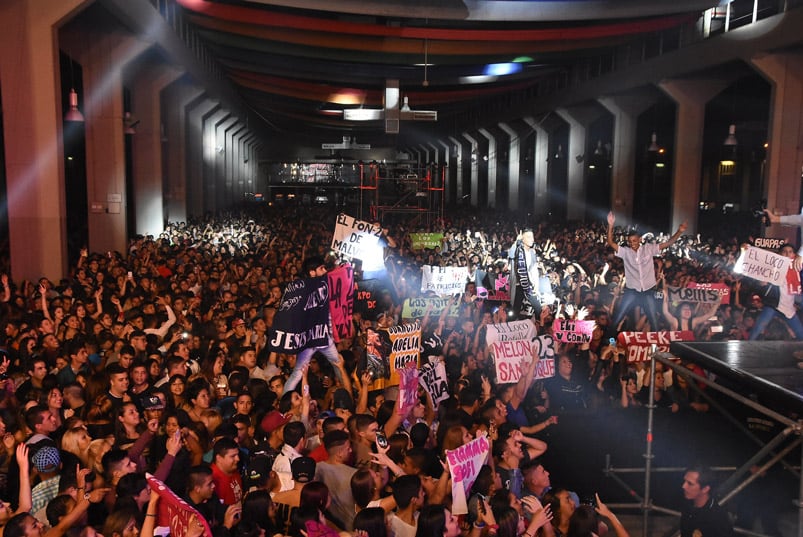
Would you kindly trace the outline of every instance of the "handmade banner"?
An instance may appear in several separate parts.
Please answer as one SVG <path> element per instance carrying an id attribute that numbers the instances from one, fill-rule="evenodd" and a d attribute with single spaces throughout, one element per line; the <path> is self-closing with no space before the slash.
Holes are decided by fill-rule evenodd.
<path id="1" fill-rule="evenodd" d="M 522 364 L 530 364 L 533 354 L 540 358 L 536 371 L 535 378 L 546 378 L 554 376 L 554 349 L 552 337 L 545 335 L 535 337 L 536 332 L 535 327 L 530 320 L 521 320 L 508 323 L 487 325 L 486 342 L 493 356 L 498 384 L 519 382 L 522 372 Z"/>
<path id="2" fill-rule="evenodd" d="M 760 237 L 754 239 L 753 244 L 755 247 L 764 249 L 775 250 L 779 249 L 786 243 L 785 239 L 779 238 L 764 238 Z"/>
<path id="3" fill-rule="evenodd" d="M 434 292 L 439 295 L 450 295 L 463 293 L 467 282 L 468 270 L 466 267 L 440 267 L 425 265 L 422 268 L 422 279 L 421 292 Z"/>
<path id="4" fill-rule="evenodd" d="M 437 410 L 440 402 L 449 399 L 450 395 L 448 388 L 448 380 L 444 363 L 439 360 L 435 363 L 426 364 L 419 370 L 419 382 L 427 391 L 430 395 L 435 409 Z"/>
<path id="5" fill-rule="evenodd" d="M 390 378 L 390 373 L 389 358 L 391 346 L 387 331 L 376 331 L 370 328 L 367 330 L 366 341 L 365 361 L 364 370 L 371 372 L 372 380 L 368 390 L 375 390 L 382 389 L 387 385 Z"/>
<path id="6" fill-rule="evenodd" d="M 445 454 L 448 462 L 452 481 L 452 515 L 468 514 L 467 494 L 476 479 L 481 468 L 486 463 L 490 450 L 490 443 L 486 436 L 481 436 L 453 450 L 446 450 Z"/>
<path id="7" fill-rule="evenodd" d="M 477 297 L 485 300 L 495 302 L 510 302 L 510 297 L 509 276 L 492 272 L 488 272 L 478 268 L 475 272 L 475 280 L 477 287 Z"/>
<path id="8" fill-rule="evenodd" d="M 619 333 L 617 340 L 619 344 L 627 348 L 628 354 L 628 362 L 641 362 L 651 360 L 652 353 L 651 348 L 654 343 L 658 352 L 669 352 L 670 343 L 674 341 L 695 341 L 694 334 L 692 331 L 659 331 L 657 332 L 623 332 Z"/>
<path id="9" fill-rule="evenodd" d="M 417 370 L 419 363 L 421 341 L 421 330 L 420 323 L 416 323 L 390 327 L 387 332 L 390 340 L 391 348 L 389 357 L 390 377 L 387 386 L 399 385 L 401 381 L 399 371 L 407 366 L 408 363 L 414 363 Z"/>
<path id="10" fill-rule="evenodd" d="M 408 362 L 404 368 L 398 370 L 400 381 L 397 407 L 399 410 L 410 409 L 418 402 L 418 393 L 419 375 L 418 364 L 415 362 Z"/>
<path id="11" fill-rule="evenodd" d="M 693 289 L 708 289 L 715 290 L 721 298 L 721 304 L 726 305 L 730 303 L 730 286 L 725 283 L 702 283 L 690 282 L 686 287 Z"/>
<path id="12" fill-rule="evenodd" d="M 664 292 L 664 300 L 669 300 L 670 307 L 677 307 L 680 303 L 685 302 L 709 304 L 721 304 L 721 297 L 719 290 L 710 288 L 700 287 L 689 287 L 683 288 L 679 287 L 667 286 Z"/>
<path id="13" fill-rule="evenodd" d="M 411 248 L 412 250 L 433 249 L 441 248 L 443 237 L 443 233 L 410 233 Z"/>
<path id="14" fill-rule="evenodd" d="M 801 294 L 800 274 L 791 267 L 792 260 L 785 256 L 748 245 L 742 252 L 734 267 L 734 272 L 777 286 L 784 286 L 789 294 Z"/>
<path id="15" fill-rule="evenodd" d="M 410 298 L 405 300 L 403 304 L 402 314 L 402 318 L 409 319 L 420 319 L 424 316 L 428 307 L 431 303 L 430 316 L 437 317 L 449 306 L 449 311 L 446 316 L 455 317 L 459 316 L 459 304 L 452 303 L 452 297 L 436 297 L 434 298 Z"/>
<path id="16" fill-rule="evenodd" d="M 354 312 L 360 313 L 363 317 L 370 320 L 374 320 L 378 312 L 378 303 L 379 297 L 386 284 L 385 280 L 375 279 L 357 281 L 354 302 Z"/>
<path id="17" fill-rule="evenodd" d="M 589 320 L 554 319 L 553 328 L 553 337 L 559 341 L 569 343 L 586 343 L 591 341 L 592 333 L 595 325 L 595 321 Z"/>
<path id="18" fill-rule="evenodd" d="M 352 319 L 354 303 L 354 282 L 353 269 L 350 264 L 345 264 L 327 274 L 329 287 L 329 309 L 331 316 L 334 341 L 338 342 L 342 339 L 353 337 L 354 329 Z"/>
<path id="19" fill-rule="evenodd" d="M 170 527 L 170 535 L 188 535 L 191 522 L 200 523 L 204 526 L 204 536 L 213 536 L 207 520 L 194 508 L 174 493 L 169 487 L 149 473 L 146 473 L 146 478 L 151 490 L 156 491 L 159 495 L 156 525 L 160 527 Z M 195 514 L 196 521 L 191 520 Z"/>
<path id="20" fill-rule="evenodd" d="M 362 260 L 364 271 L 373 271 L 384 267 L 382 249 L 379 242 L 382 232 L 381 226 L 358 220 L 341 212 L 337 217 L 332 242 L 331 249 L 341 255 Z"/>
<path id="21" fill-rule="evenodd" d="M 272 336 L 269 340 L 269 350 L 273 352 L 295 354 L 307 348 L 327 345 L 330 337 L 328 280 L 327 275 L 315 278 L 299 279 L 288 283 L 273 322 Z"/>

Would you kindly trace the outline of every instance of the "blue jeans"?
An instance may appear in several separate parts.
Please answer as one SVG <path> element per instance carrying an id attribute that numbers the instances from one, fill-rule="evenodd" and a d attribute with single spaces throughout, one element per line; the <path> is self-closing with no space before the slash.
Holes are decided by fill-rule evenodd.
<path id="1" fill-rule="evenodd" d="M 629 288 L 625 288 L 621 301 L 616 306 L 615 314 L 612 321 L 612 325 L 617 331 L 620 322 L 627 315 L 634 305 L 640 305 L 647 317 L 650 324 L 650 330 L 655 331 L 659 330 L 657 322 L 657 312 L 654 300 L 655 287 L 641 292 Z M 633 328 L 635 329 L 637 319 L 633 318 Z"/>
<path id="2" fill-rule="evenodd" d="M 297 355 L 296 363 L 293 371 L 284 386 L 283 395 L 295 389 L 302 378 L 302 368 L 308 363 L 315 352 L 319 352 L 325 356 L 334 367 L 334 372 L 338 379 L 342 381 L 340 370 L 337 366 L 340 362 L 340 358 L 333 339 L 330 337 L 326 346 L 306 348 Z"/>
<path id="3" fill-rule="evenodd" d="M 776 315 L 781 318 L 793 332 L 796 340 L 803 340 L 803 324 L 796 314 L 790 319 L 774 308 L 765 306 L 761 311 L 749 336 L 749 340 L 757 340 Z"/>

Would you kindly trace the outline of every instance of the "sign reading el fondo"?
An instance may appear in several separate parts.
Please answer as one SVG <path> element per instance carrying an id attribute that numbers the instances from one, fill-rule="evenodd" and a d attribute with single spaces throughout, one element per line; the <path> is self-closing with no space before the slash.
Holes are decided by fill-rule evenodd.
<path id="1" fill-rule="evenodd" d="M 372 257 L 377 255 L 379 243 L 382 231 L 380 226 L 359 220 L 341 212 L 336 219 L 336 224 L 331 247 L 336 253 L 349 257 L 363 260 L 364 262 Z"/>

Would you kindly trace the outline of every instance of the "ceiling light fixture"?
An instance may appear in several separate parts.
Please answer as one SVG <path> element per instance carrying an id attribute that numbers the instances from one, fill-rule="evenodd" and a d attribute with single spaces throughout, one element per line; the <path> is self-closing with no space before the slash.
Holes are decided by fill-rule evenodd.
<path id="1" fill-rule="evenodd" d="M 651 136 L 651 142 L 648 148 L 649 153 L 650 152 L 658 152 L 660 148 L 659 147 L 657 143 L 657 136 L 656 132 L 653 132 Z"/>
<path id="2" fill-rule="evenodd" d="M 728 135 L 722 144 L 725 146 L 733 147 L 738 145 L 737 137 L 736 139 L 735 135 L 735 131 L 736 127 L 735 124 L 731 124 L 728 131 Z"/>
<path id="3" fill-rule="evenodd" d="M 69 110 L 64 117 L 65 121 L 78 122 L 84 122 L 85 118 L 78 108 L 78 95 L 75 89 L 71 89 L 69 95 Z"/>

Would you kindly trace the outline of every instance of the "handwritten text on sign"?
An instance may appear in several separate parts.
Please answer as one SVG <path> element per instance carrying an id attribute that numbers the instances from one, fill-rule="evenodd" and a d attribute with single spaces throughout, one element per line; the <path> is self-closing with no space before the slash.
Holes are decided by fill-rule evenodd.
<path id="1" fill-rule="evenodd" d="M 528 320 L 507 323 L 487 325 L 486 341 L 493 355 L 498 383 L 513 383 L 518 381 L 522 373 L 522 364 L 530 364 L 533 354 L 541 358 L 537 368 L 535 378 L 546 378 L 554 375 L 554 361 L 549 359 L 554 356 L 554 346 L 551 336 L 545 335 L 535 337 L 535 326 Z"/>
<path id="2" fill-rule="evenodd" d="M 788 280 L 789 273 L 797 274 L 797 286 L 798 290 L 800 286 L 799 274 L 788 270 L 792 260 L 785 256 L 748 245 L 742 252 L 734 268 L 734 272 L 768 283 L 779 286 L 787 286 L 794 287 L 794 283 Z M 790 289 L 789 293 L 796 293 Z"/>
<path id="3" fill-rule="evenodd" d="M 466 495 L 471 488 L 482 466 L 488 457 L 490 450 L 490 443 L 484 435 L 454 450 L 446 450 L 445 454 L 449 463 L 452 485 L 452 513 L 457 515 L 468 513 Z"/>
<path id="4" fill-rule="evenodd" d="M 694 333 L 691 331 L 660 331 L 658 332 L 622 332 L 617 336 L 618 343 L 626 347 L 628 351 L 628 362 L 650 361 L 651 357 L 651 346 L 655 343 L 657 352 L 669 352 L 669 347 L 672 341 L 694 341 Z"/>
<path id="5" fill-rule="evenodd" d="M 458 294 L 464 291 L 468 275 L 468 269 L 465 267 L 441 267 L 426 265 L 422 266 L 422 279 L 421 292 L 434 292 L 439 295 L 443 295 Z"/>
<path id="6" fill-rule="evenodd" d="M 435 409 L 437 409 L 440 402 L 449 399 L 448 381 L 445 367 L 442 362 L 438 361 L 434 364 L 430 363 L 423 366 L 419 372 L 419 382 L 428 392 L 432 399 Z"/>
<path id="7" fill-rule="evenodd" d="M 378 241 L 382 231 L 380 227 L 354 218 L 341 212 L 337 217 L 331 248 L 339 254 L 353 258 L 362 259 L 364 263 L 377 255 Z"/>
<path id="8" fill-rule="evenodd" d="M 715 283 L 701 283 L 691 282 L 686 286 L 691 289 L 708 289 L 715 290 L 719 295 L 721 300 L 721 304 L 730 304 L 730 286 L 727 284 L 719 282 Z"/>
<path id="9" fill-rule="evenodd" d="M 446 316 L 455 317 L 459 316 L 459 305 L 452 303 L 451 297 L 442 297 L 422 298 L 409 298 L 405 300 L 403 304 L 402 317 L 406 319 L 422 318 L 426 313 L 428 307 L 430 310 L 430 315 L 435 316 L 439 316 L 445 308 L 449 307 L 449 311 Z"/>
<path id="10" fill-rule="evenodd" d="M 559 341 L 569 343 L 585 343 L 590 342 L 595 323 L 594 321 L 563 319 L 555 319 L 553 326 L 553 336 Z"/>
<path id="11" fill-rule="evenodd" d="M 400 378 L 399 371 L 407 366 L 407 364 L 412 362 L 417 369 L 420 352 L 421 327 L 419 323 L 415 323 L 398 326 L 394 326 L 387 329 L 391 344 L 391 351 L 389 356 L 390 370 L 390 380 L 387 385 L 391 386 L 400 384 Z"/>

